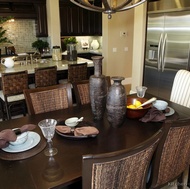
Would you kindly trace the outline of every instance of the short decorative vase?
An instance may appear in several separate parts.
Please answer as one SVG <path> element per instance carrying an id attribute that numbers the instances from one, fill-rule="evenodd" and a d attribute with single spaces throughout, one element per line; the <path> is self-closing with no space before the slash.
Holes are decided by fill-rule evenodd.
<path id="1" fill-rule="evenodd" d="M 123 79 L 124 81 L 124 77 L 113 77 L 111 78 L 114 82 L 109 89 L 107 96 L 106 106 L 107 114 L 107 119 L 111 126 L 115 127 L 119 127 L 124 121 L 126 117 L 126 94 L 124 86 L 121 83 Z"/>
<path id="2" fill-rule="evenodd" d="M 67 44 L 67 60 L 70 61 L 76 61 L 77 59 L 77 55 L 76 44 L 72 43 L 68 43 L 70 44 Z"/>
<path id="3" fill-rule="evenodd" d="M 106 97 L 107 95 L 106 80 L 104 75 L 102 75 L 102 61 L 103 57 L 101 56 L 94 56 L 92 58 L 94 65 L 94 75 L 91 75 L 89 80 L 90 94 L 91 107 L 93 115 L 95 120 L 100 120 L 103 118 L 106 106 Z"/>
<path id="4" fill-rule="evenodd" d="M 97 50 L 99 48 L 99 44 L 97 40 L 93 40 L 91 44 L 91 46 L 93 50 Z"/>

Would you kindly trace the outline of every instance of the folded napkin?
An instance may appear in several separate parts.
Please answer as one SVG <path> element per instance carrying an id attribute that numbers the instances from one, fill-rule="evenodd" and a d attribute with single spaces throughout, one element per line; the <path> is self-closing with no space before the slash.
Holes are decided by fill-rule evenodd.
<path id="1" fill-rule="evenodd" d="M 145 115 L 145 116 L 140 119 L 140 121 L 145 122 L 152 122 L 150 121 L 154 122 L 157 122 L 164 121 L 166 118 L 165 114 L 161 111 L 154 107 L 152 107 Z"/>
<path id="2" fill-rule="evenodd" d="M 12 142 L 16 141 L 17 137 L 17 135 L 18 135 L 24 132 L 29 131 L 30 131 L 36 128 L 36 125 L 32 124 L 28 124 L 24 125 L 22 127 L 18 128 L 14 131 L 11 129 L 6 129 L 1 131 L 0 134 L 0 148 L 4 148 L 8 146 L 10 141 Z"/>
<path id="3" fill-rule="evenodd" d="M 97 135 L 99 133 L 98 129 L 97 129 L 94 127 L 90 126 L 78 127 L 74 129 L 71 128 L 67 126 L 57 125 L 56 127 L 56 131 L 57 129 L 60 133 L 67 134 L 74 132 L 74 136 L 82 136 Z"/>
<path id="4" fill-rule="evenodd" d="M 17 137 L 15 133 L 15 132 L 10 129 L 4 129 L 6 130 L 2 130 L 0 133 L 0 148 L 4 148 L 8 146 L 10 141 L 14 142 L 15 140 L 16 142 Z"/>

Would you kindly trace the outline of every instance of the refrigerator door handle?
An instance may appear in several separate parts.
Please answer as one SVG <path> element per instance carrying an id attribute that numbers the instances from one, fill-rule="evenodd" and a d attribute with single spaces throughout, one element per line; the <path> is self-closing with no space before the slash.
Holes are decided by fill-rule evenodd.
<path id="1" fill-rule="evenodd" d="M 157 66 L 158 70 L 159 72 L 161 68 L 161 60 L 162 62 L 161 55 L 161 49 L 162 51 L 161 46 L 163 42 L 163 33 L 161 33 L 158 46 L 158 53 L 157 57 L 158 55 L 157 60 L 157 61 L 158 66 L 157 64 L 158 68 Z"/>
<path id="2" fill-rule="evenodd" d="M 167 32 L 164 37 L 163 45 L 161 57 L 162 57 L 161 60 L 162 58 L 161 62 L 162 72 L 164 72 L 165 66 L 165 54 L 166 46 L 167 36 Z"/>

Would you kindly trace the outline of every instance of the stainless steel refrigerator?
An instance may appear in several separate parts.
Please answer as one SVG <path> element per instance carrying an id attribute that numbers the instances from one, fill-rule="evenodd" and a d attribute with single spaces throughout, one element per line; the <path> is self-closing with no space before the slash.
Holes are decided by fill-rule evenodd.
<path id="1" fill-rule="evenodd" d="M 147 37 L 145 57 L 144 74 L 143 81 L 143 85 L 147 86 L 148 88 L 147 92 L 169 100 L 173 82 L 176 72 L 180 69 L 184 69 L 189 70 L 190 64 L 190 11 L 186 10 L 182 11 L 160 12 L 149 13 L 147 23 Z"/>

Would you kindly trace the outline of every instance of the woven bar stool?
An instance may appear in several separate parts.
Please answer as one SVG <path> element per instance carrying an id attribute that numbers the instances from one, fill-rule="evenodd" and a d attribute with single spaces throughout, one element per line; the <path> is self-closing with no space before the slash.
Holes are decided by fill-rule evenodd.
<path id="1" fill-rule="evenodd" d="M 23 114 L 25 117 L 26 113 L 26 107 L 25 100 L 23 92 L 23 90 L 28 88 L 28 72 L 26 71 L 20 71 L 22 72 L 6 73 L 2 73 L 2 91 L 0 91 L 0 96 L 4 105 L 6 111 L 7 117 L 7 119 L 11 119 L 11 116 L 12 112 L 17 112 L 17 114 Z"/>
<path id="2" fill-rule="evenodd" d="M 77 81 L 83 80 L 87 80 L 88 78 L 87 63 L 82 63 L 80 64 L 68 64 L 68 78 L 66 79 L 59 80 L 60 85 L 61 84 L 69 82 L 72 82 L 70 83 Z"/>
<path id="3" fill-rule="evenodd" d="M 29 84 L 29 88 L 35 88 L 49 86 L 56 85 L 57 83 L 57 66 L 54 66 L 50 67 L 45 67 L 39 68 L 35 68 L 35 84 L 33 83 L 34 84 Z"/>

